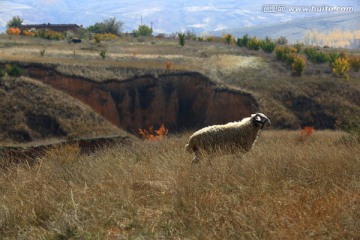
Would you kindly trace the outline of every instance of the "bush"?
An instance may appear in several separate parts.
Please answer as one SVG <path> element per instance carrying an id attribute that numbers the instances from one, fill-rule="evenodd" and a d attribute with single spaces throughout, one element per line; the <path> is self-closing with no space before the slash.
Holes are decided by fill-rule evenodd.
<path id="1" fill-rule="evenodd" d="M 151 28 L 146 25 L 139 25 L 138 29 L 133 31 L 133 32 L 136 37 L 141 36 L 151 36 L 153 32 L 152 28 Z"/>
<path id="2" fill-rule="evenodd" d="M 306 60 L 305 59 L 302 55 L 298 54 L 294 55 L 293 54 L 292 60 L 291 67 L 293 74 L 297 76 L 301 76 L 304 70 L 306 64 Z"/>
<path id="3" fill-rule="evenodd" d="M 293 48 L 282 46 L 278 46 L 275 48 L 275 52 L 277 59 L 287 62 L 289 64 L 291 64 L 293 61 L 293 53 L 295 53 L 298 51 L 294 48 Z"/>
<path id="4" fill-rule="evenodd" d="M 138 129 L 138 132 L 142 138 L 142 139 L 151 141 L 156 140 L 160 140 L 166 137 L 168 133 L 168 129 L 162 124 L 157 131 L 152 126 L 147 129 Z"/>
<path id="5" fill-rule="evenodd" d="M 302 43 L 297 43 L 292 46 L 298 51 L 295 52 L 299 53 L 302 49 L 304 46 L 304 44 Z"/>
<path id="6" fill-rule="evenodd" d="M 257 37 L 253 37 L 250 39 L 249 40 L 247 44 L 248 49 L 253 50 L 259 50 L 260 48 L 261 41 L 256 38 Z"/>
<path id="7" fill-rule="evenodd" d="M 178 33 L 179 41 L 179 45 L 183 47 L 185 44 L 185 34 L 183 33 Z"/>
<path id="8" fill-rule="evenodd" d="M 328 55 L 312 47 L 309 47 L 304 49 L 304 53 L 308 59 L 309 60 L 313 63 L 317 63 L 319 64 L 327 62 L 329 59 Z"/>
<path id="9" fill-rule="evenodd" d="M 276 40 L 276 43 L 279 45 L 286 45 L 288 43 L 288 39 L 287 41 L 286 37 L 282 36 L 280 37 Z"/>
<path id="10" fill-rule="evenodd" d="M 86 29 L 92 33 L 98 33 L 103 34 L 110 33 L 115 35 L 119 35 L 122 27 L 123 26 L 123 22 L 115 20 L 117 19 L 115 18 L 110 18 L 102 22 L 96 23 L 95 24 L 88 27 L 88 28 Z"/>
<path id="11" fill-rule="evenodd" d="M 360 66 L 360 56 L 352 56 L 348 57 L 351 68 L 352 69 L 356 72 L 359 72 Z"/>
<path id="12" fill-rule="evenodd" d="M 100 43 L 102 41 L 109 41 L 114 40 L 118 37 L 114 34 L 109 33 L 101 34 L 99 33 L 94 35 L 94 39 L 96 43 Z"/>
<path id="13" fill-rule="evenodd" d="M 245 34 L 242 38 L 238 38 L 236 44 L 237 46 L 242 47 L 247 47 L 249 39 L 250 39 L 248 34 Z"/>
<path id="14" fill-rule="evenodd" d="M 330 63 L 330 64 L 334 63 L 336 59 L 340 57 L 340 54 L 336 52 L 332 52 L 328 53 L 328 59 Z"/>
<path id="15" fill-rule="evenodd" d="M 35 37 L 44 38 L 44 39 L 53 40 L 57 40 L 64 39 L 65 37 L 63 33 L 58 32 L 50 30 L 40 30 L 35 33 Z"/>
<path id="16" fill-rule="evenodd" d="M 19 67 L 16 65 L 6 64 L 5 68 L 6 70 L 5 69 L 6 73 L 10 76 L 14 76 L 17 77 L 22 75 L 23 74 L 23 70 Z"/>
<path id="17" fill-rule="evenodd" d="M 104 50 L 100 51 L 100 55 L 103 60 L 104 60 L 106 56 L 106 52 L 107 51 Z"/>
<path id="18" fill-rule="evenodd" d="M 235 42 L 235 39 L 233 35 L 229 34 L 224 34 L 222 38 L 222 41 L 229 45 L 232 44 L 236 43 Z"/>
<path id="19" fill-rule="evenodd" d="M 8 28 L 6 31 L 7 34 L 10 35 L 20 35 L 21 31 L 20 29 L 15 27 L 10 27 L 12 28 Z"/>
<path id="20" fill-rule="evenodd" d="M 267 53 L 272 53 L 274 50 L 276 46 L 276 43 L 269 38 L 266 38 L 266 39 L 260 42 L 260 46 L 263 51 Z"/>
<path id="21" fill-rule="evenodd" d="M 347 73 L 350 67 L 350 65 L 347 59 L 342 57 L 338 57 L 332 65 L 332 72 L 336 75 L 344 77 L 344 79 L 348 79 L 349 77 Z"/>

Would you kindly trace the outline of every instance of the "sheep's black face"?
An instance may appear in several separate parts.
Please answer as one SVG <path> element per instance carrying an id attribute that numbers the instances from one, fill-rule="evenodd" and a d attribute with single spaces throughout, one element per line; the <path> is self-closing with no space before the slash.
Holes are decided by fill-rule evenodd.
<path id="1" fill-rule="evenodd" d="M 271 124 L 270 120 L 263 114 L 261 113 L 255 113 L 257 114 L 252 114 L 251 116 L 253 120 L 254 125 L 259 127 L 261 128 L 265 127 L 269 127 Z"/>

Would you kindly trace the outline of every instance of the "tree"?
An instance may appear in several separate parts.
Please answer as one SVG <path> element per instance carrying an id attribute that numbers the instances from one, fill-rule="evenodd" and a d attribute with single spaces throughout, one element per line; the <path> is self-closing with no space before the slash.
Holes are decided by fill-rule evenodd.
<path id="1" fill-rule="evenodd" d="M 139 25 L 138 29 L 133 32 L 135 35 L 136 36 L 151 36 L 153 32 L 152 28 L 151 28 L 146 25 Z"/>
<path id="2" fill-rule="evenodd" d="M 20 28 L 21 24 L 23 23 L 23 19 L 22 19 L 18 16 L 13 17 L 10 21 L 7 22 L 7 28 Z"/>
<path id="3" fill-rule="evenodd" d="M 117 19 L 115 18 L 110 18 L 103 21 L 104 22 L 95 23 L 95 24 L 90 26 L 87 28 L 90 32 L 95 33 L 111 33 L 117 35 L 119 35 L 121 31 L 122 25 L 123 27 L 123 22 L 115 20 Z"/>
<path id="4" fill-rule="evenodd" d="M 179 40 L 179 44 L 182 48 L 185 44 L 185 35 L 186 37 L 185 33 L 178 33 Z"/>

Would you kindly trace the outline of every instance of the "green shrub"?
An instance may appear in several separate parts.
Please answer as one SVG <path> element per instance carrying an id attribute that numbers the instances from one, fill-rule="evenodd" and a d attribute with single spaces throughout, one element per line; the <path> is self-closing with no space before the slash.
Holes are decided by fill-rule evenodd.
<path id="1" fill-rule="evenodd" d="M 256 38 L 257 37 L 253 37 L 250 39 L 249 40 L 247 44 L 248 49 L 253 50 L 259 50 L 260 48 L 261 41 Z"/>
<path id="2" fill-rule="evenodd" d="M 153 29 L 146 25 L 139 25 L 138 29 L 133 31 L 134 35 L 137 37 L 142 36 L 151 36 L 153 32 Z"/>
<path id="3" fill-rule="evenodd" d="M 265 52 L 268 53 L 272 53 L 274 50 L 276 46 L 276 43 L 269 38 L 265 38 L 267 39 L 261 41 L 260 44 L 261 49 Z"/>
<path id="4" fill-rule="evenodd" d="M 102 59 L 105 59 L 106 55 L 106 51 L 105 50 L 101 50 L 103 51 L 100 51 L 100 55 Z"/>
<path id="5" fill-rule="evenodd" d="M 40 50 L 40 56 L 42 56 L 42 58 L 45 54 L 45 49 L 41 49 L 43 50 Z"/>
<path id="6" fill-rule="evenodd" d="M 242 38 L 238 38 L 236 44 L 237 46 L 242 47 L 247 47 L 248 43 L 248 42 L 250 39 L 248 34 L 245 34 Z"/>
<path id="7" fill-rule="evenodd" d="M 308 47 L 304 49 L 304 53 L 310 62 L 311 61 L 313 63 L 317 63 L 319 64 L 327 62 L 329 59 L 328 55 L 322 52 L 315 48 L 311 47 Z"/>
<path id="8" fill-rule="evenodd" d="M 179 41 L 179 45 L 183 47 L 185 44 L 185 37 L 186 37 L 185 33 L 178 33 Z"/>
<path id="9" fill-rule="evenodd" d="M 22 75 L 23 74 L 23 70 L 15 64 L 14 65 L 8 64 L 6 64 L 5 69 L 6 67 L 6 72 L 9 76 L 13 76 L 17 77 Z"/>
<path id="10" fill-rule="evenodd" d="M 110 17 L 112 18 L 107 19 L 102 22 L 98 22 L 93 25 L 89 26 L 86 30 L 91 33 L 102 33 L 100 34 L 110 33 L 115 35 L 119 35 L 121 31 L 123 24 L 124 23 L 115 19 L 117 18 L 113 17 Z M 84 38 L 82 37 L 78 36 L 81 38 Z"/>

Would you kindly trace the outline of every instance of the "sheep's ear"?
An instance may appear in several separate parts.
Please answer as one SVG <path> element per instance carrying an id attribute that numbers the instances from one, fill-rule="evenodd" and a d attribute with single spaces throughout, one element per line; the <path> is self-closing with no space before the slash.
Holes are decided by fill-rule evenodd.
<path id="1" fill-rule="evenodd" d="M 260 122 L 261 122 L 261 117 L 258 115 L 255 116 L 255 121 Z"/>

